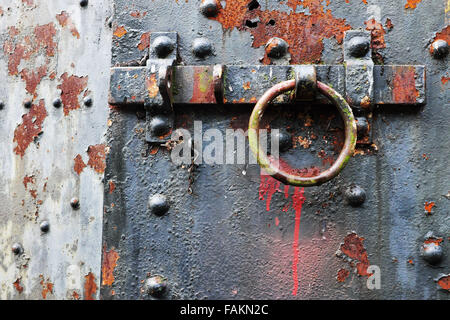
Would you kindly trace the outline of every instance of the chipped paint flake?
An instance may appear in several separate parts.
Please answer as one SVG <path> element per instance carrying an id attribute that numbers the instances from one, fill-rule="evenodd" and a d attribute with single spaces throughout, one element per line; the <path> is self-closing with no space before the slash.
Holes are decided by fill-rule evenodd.
<path id="1" fill-rule="evenodd" d="M 120 38 L 124 36 L 127 32 L 127 31 L 124 26 L 118 26 L 115 30 L 113 34 L 115 37 Z"/>
<path id="2" fill-rule="evenodd" d="M 24 288 L 21 286 L 20 282 L 20 278 L 18 278 L 13 284 L 14 287 L 19 294 L 22 293 Z"/>
<path id="3" fill-rule="evenodd" d="M 449 291 L 450 291 L 450 275 L 443 275 L 437 280 L 437 284 L 443 289 Z"/>
<path id="4" fill-rule="evenodd" d="M 431 201 L 432 202 L 425 202 L 424 208 L 427 213 L 430 214 L 431 214 L 432 209 L 435 205 L 435 202 Z"/>
<path id="5" fill-rule="evenodd" d="M 88 151 L 87 151 L 89 158 L 89 160 L 87 164 L 97 172 L 100 173 L 104 173 L 106 166 L 106 146 L 102 144 L 98 144 L 100 145 L 92 145 L 88 147 Z"/>
<path id="6" fill-rule="evenodd" d="M 37 70 L 33 71 L 31 71 L 25 68 L 20 73 L 22 80 L 24 80 L 26 84 L 26 89 L 29 93 L 34 94 L 35 94 L 37 86 L 39 85 L 41 81 L 47 74 L 47 66 L 43 65 L 44 66 L 40 66 Z"/>
<path id="7" fill-rule="evenodd" d="M 415 9 L 417 6 L 422 0 L 407 0 L 406 4 L 405 5 L 405 9 Z"/>
<path id="8" fill-rule="evenodd" d="M 74 159 L 74 170 L 79 176 L 81 173 L 87 165 L 84 162 L 81 155 L 79 153 Z"/>
<path id="9" fill-rule="evenodd" d="M 142 51 L 148 48 L 149 48 L 150 42 L 150 34 L 151 33 L 147 32 L 141 35 L 140 41 L 137 46 L 140 51 Z"/>
<path id="10" fill-rule="evenodd" d="M 336 278 L 338 282 L 345 282 L 347 278 L 350 274 L 350 272 L 346 269 L 340 269 L 337 274 L 337 276 Z"/>
<path id="11" fill-rule="evenodd" d="M 61 26 L 64 27 L 68 27 L 72 35 L 78 39 L 80 38 L 80 35 L 76 27 L 72 21 L 69 15 L 66 11 L 62 11 L 61 13 L 56 15 L 56 18 Z"/>
<path id="12" fill-rule="evenodd" d="M 53 283 L 50 282 L 48 278 L 47 279 L 45 282 L 43 275 L 40 275 L 40 279 L 41 279 L 40 283 L 42 287 L 42 291 L 41 292 L 43 299 L 46 299 L 48 294 L 50 293 L 51 295 L 53 292 Z"/>
<path id="13" fill-rule="evenodd" d="M 119 259 L 119 255 L 118 254 L 113 248 L 108 251 L 105 246 L 103 250 L 102 272 L 102 285 L 104 285 L 111 286 L 114 282 L 114 270 L 117 265 L 117 260 Z"/>
<path id="14" fill-rule="evenodd" d="M 90 272 L 85 276 L 84 293 L 84 300 L 95 300 L 95 296 L 98 288 L 96 282 L 94 274 L 91 272 Z"/>
<path id="15" fill-rule="evenodd" d="M 60 77 L 61 84 L 57 86 L 61 91 L 61 98 L 64 108 L 64 115 L 67 116 L 71 110 L 75 110 L 80 108 L 79 99 L 79 95 L 86 89 L 88 81 L 88 77 L 79 77 L 74 75 L 68 76 L 67 72 Z"/>
<path id="16" fill-rule="evenodd" d="M 340 251 L 349 258 L 355 260 L 356 264 L 356 269 L 359 275 L 364 276 L 368 276 L 372 275 L 366 271 L 369 266 L 368 254 L 363 244 L 364 238 L 359 236 L 355 233 L 350 233 L 352 234 L 347 235 L 340 247 Z"/>

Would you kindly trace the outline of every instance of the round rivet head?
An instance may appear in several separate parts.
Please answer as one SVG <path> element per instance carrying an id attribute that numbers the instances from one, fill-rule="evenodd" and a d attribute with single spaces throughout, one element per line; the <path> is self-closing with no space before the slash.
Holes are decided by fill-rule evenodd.
<path id="1" fill-rule="evenodd" d="M 449 44 L 444 40 L 440 39 L 433 42 L 430 48 L 430 51 L 433 57 L 437 59 L 441 59 L 448 55 L 449 53 Z"/>
<path id="2" fill-rule="evenodd" d="M 442 246 L 434 242 L 429 242 L 431 243 L 424 243 L 421 248 L 421 255 L 425 261 L 432 265 L 434 265 L 438 264 L 442 261 L 443 257 L 443 251 Z"/>
<path id="3" fill-rule="evenodd" d="M 62 102 L 60 98 L 57 98 L 53 100 L 53 106 L 56 108 L 60 108 L 62 106 Z"/>
<path id="4" fill-rule="evenodd" d="M 79 209 L 80 205 L 79 199 L 75 197 L 71 199 L 70 204 L 73 209 Z"/>
<path id="5" fill-rule="evenodd" d="M 350 205 L 356 207 L 361 205 L 365 202 L 366 198 L 366 194 L 364 190 L 360 187 L 356 185 L 351 186 L 345 190 L 345 197 Z"/>
<path id="6" fill-rule="evenodd" d="M 88 4 L 88 0 L 81 0 L 80 3 L 81 8 L 82 7 L 86 7 Z"/>
<path id="7" fill-rule="evenodd" d="M 47 233 L 49 231 L 50 227 L 50 225 L 48 221 L 42 221 L 40 225 L 40 230 L 45 233 Z"/>
<path id="8" fill-rule="evenodd" d="M 5 103 L 1 101 L 0 102 L 0 110 L 4 109 L 5 105 Z"/>
<path id="9" fill-rule="evenodd" d="M 28 100 L 25 100 L 23 104 L 25 108 L 30 109 L 32 106 L 32 101 L 30 99 L 26 99 Z"/>
<path id="10" fill-rule="evenodd" d="M 274 38 L 269 39 L 267 43 L 266 44 L 265 49 L 268 56 L 272 58 L 280 58 L 286 54 L 288 49 L 288 45 L 286 41 L 282 39 L 277 37 L 272 37 Z"/>
<path id="11" fill-rule="evenodd" d="M 276 135 L 278 138 L 279 147 L 280 151 L 286 151 L 292 147 L 292 136 L 286 130 L 282 129 L 280 129 Z"/>
<path id="12" fill-rule="evenodd" d="M 162 136 L 169 132 L 169 127 L 167 118 L 156 116 L 151 119 L 149 126 L 150 124 L 150 130 L 153 136 Z"/>
<path id="13" fill-rule="evenodd" d="M 87 107 L 91 107 L 93 103 L 93 101 L 91 97 L 85 97 L 83 101 L 85 106 Z"/>
<path id="14" fill-rule="evenodd" d="M 175 45 L 174 41 L 170 38 L 166 36 L 158 36 L 154 41 L 152 45 L 156 53 L 159 58 L 163 58 L 170 54 L 174 50 L 175 46 Z"/>
<path id="15" fill-rule="evenodd" d="M 192 49 L 195 56 L 199 58 L 203 58 L 209 55 L 211 55 L 212 51 L 212 45 L 210 41 L 208 39 L 204 38 L 198 38 L 193 41 Z"/>
<path id="16" fill-rule="evenodd" d="M 164 195 L 158 194 L 150 197 L 149 200 L 148 205 L 150 212 L 156 215 L 161 216 L 165 214 L 169 211 L 170 206 L 167 199 Z"/>
<path id="17" fill-rule="evenodd" d="M 361 37 L 357 36 L 350 39 L 348 45 L 349 49 L 349 53 L 354 57 L 361 57 L 365 56 L 368 52 L 370 47 L 370 43 L 368 39 L 364 37 Z"/>
<path id="18" fill-rule="evenodd" d="M 12 252 L 16 255 L 18 255 L 22 253 L 23 251 L 23 247 L 18 243 L 14 243 L 12 247 Z"/>
<path id="19" fill-rule="evenodd" d="M 200 6 L 200 11 L 204 16 L 209 17 L 213 17 L 217 15 L 219 11 L 219 6 L 217 0 L 203 0 L 201 5 Z"/>
<path id="20" fill-rule="evenodd" d="M 157 297 L 161 296 L 166 291 L 167 287 L 167 279 L 162 276 L 158 275 L 149 278 L 145 281 L 144 288 L 147 293 L 148 294 Z"/>

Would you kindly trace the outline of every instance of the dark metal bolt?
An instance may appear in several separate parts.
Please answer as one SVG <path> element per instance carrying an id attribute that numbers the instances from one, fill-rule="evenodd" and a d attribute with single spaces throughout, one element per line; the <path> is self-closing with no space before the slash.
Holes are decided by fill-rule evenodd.
<path id="1" fill-rule="evenodd" d="M 421 255 L 425 261 L 432 265 L 434 265 L 438 264 L 442 261 L 443 257 L 443 251 L 441 245 L 438 244 L 434 242 L 429 242 L 431 243 L 424 243 L 421 248 Z"/>
<path id="2" fill-rule="evenodd" d="M 56 98 L 55 100 L 54 98 L 53 105 L 55 108 L 60 108 L 62 106 L 62 102 L 60 98 Z"/>
<path id="3" fill-rule="evenodd" d="M 93 103 L 93 101 L 91 97 L 86 97 L 83 102 L 85 103 L 83 104 L 87 107 L 91 107 Z"/>
<path id="4" fill-rule="evenodd" d="M 356 207 L 361 205 L 365 202 L 366 198 L 366 194 L 364 190 L 360 187 L 356 185 L 353 185 L 346 189 L 345 193 L 345 197 L 350 205 Z"/>
<path id="5" fill-rule="evenodd" d="M 40 225 L 40 230 L 45 233 L 47 233 L 49 231 L 50 227 L 50 225 L 48 221 L 42 221 Z"/>
<path id="6" fill-rule="evenodd" d="M 449 51 L 449 44 L 444 40 L 440 39 L 433 42 L 430 48 L 430 51 L 434 58 L 439 59 L 441 59 L 448 55 Z"/>
<path id="7" fill-rule="evenodd" d="M 169 127 L 167 119 L 163 117 L 156 116 L 151 119 L 149 126 L 150 124 L 150 129 L 151 133 L 155 136 L 162 136 L 169 132 Z"/>
<path id="8" fill-rule="evenodd" d="M 81 0 L 80 3 L 81 8 L 82 7 L 86 7 L 88 4 L 88 0 Z"/>
<path id="9" fill-rule="evenodd" d="M 286 54 L 288 49 L 288 45 L 286 41 L 282 39 L 277 37 L 272 37 L 274 38 L 269 39 L 267 43 L 266 44 L 265 49 L 268 56 L 272 58 L 280 58 Z"/>
<path id="10" fill-rule="evenodd" d="M 80 205 L 79 199 L 75 197 L 71 199 L 70 204 L 73 209 L 79 209 Z"/>
<path id="11" fill-rule="evenodd" d="M 4 109 L 5 105 L 6 104 L 2 101 L 0 101 L 0 110 Z"/>
<path id="12" fill-rule="evenodd" d="M 219 11 L 219 5 L 217 1 L 218 0 L 203 0 L 201 5 L 200 6 L 200 11 L 204 16 L 209 17 L 213 17 L 217 15 Z"/>
<path id="13" fill-rule="evenodd" d="M 204 38 L 198 38 L 193 41 L 193 45 L 192 48 L 194 54 L 199 58 L 203 58 L 211 54 L 212 52 L 212 45 L 210 41 L 208 39 Z"/>
<path id="14" fill-rule="evenodd" d="M 12 247 L 12 252 L 16 255 L 18 255 L 22 253 L 23 252 L 23 248 L 21 244 L 17 243 L 14 243 Z"/>
<path id="15" fill-rule="evenodd" d="M 361 37 L 357 36 L 350 39 L 348 44 L 349 52 L 353 57 L 361 57 L 365 56 L 368 52 L 370 47 L 370 43 L 368 39 L 364 37 Z"/>
<path id="16" fill-rule="evenodd" d="M 160 296 L 166 291 L 167 287 L 167 279 L 159 275 L 152 276 L 154 277 L 149 278 L 145 281 L 144 288 L 148 295 L 156 296 L 156 297 Z"/>
<path id="17" fill-rule="evenodd" d="M 28 99 L 24 101 L 24 104 L 23 104 L 25 108 L 30 109 L 32 106 L 32 100 Z"/>
<path id="18" fill-rule="evenodd" d="M 151 196 L 148 202 L 148 205 L 150 212 L 156 215 L 161 216 L 167 213 L 170 207 L 170 206 L 167 199 L 164 195 L 158 194 Z"/>
<path id="19" fill-rule="evenodd" d="M 155 39 L 153 43 L 153 47 L 156 53 L 159 58 L 163 58 L 170 54 L 174 49 L 175 47 L 175 42 L 170 38 L 166 36 L 160 36 Z"/>
<path id="20" fill-rule="evenodd" d="M 369 133 L 370 129 L 369 123 L 366 117 L 356 117 L 357 125 L 357 130 L 358 138 L 366 136 Z"/>
<path id="21" fill-rule="evenodd" d="M 276 136 L 278 137 L 279 147 L 280 151 L 286 151 L 292 147 L 292 137 L 290 133 L 283 129 L 280 129 L 277 135 Z"/>

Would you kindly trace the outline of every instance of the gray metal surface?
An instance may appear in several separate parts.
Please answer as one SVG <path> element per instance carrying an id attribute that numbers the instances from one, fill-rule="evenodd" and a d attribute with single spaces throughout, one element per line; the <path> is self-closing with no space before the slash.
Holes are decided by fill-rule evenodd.
<path id="1" fill-rule="evenodd" d="M 2 200 L 0 204 L 0 299 L 97 299 L 99 294 L 103 205 L 103 189 L 104 153 L 107 149 L 103 139 L 107 128 L 108 105 L 107 101 L 112 31 L 106 23 L 111 13 L 109 1 L 91 1 L 87 7 L 81 7 L 78 1 L 11 1 L 1 0 L 0 5 L 0 72 L 2 79 L 0 83 L 0 100 L 5 104 L 0 113 L 0 193 Z M 20 243 L 24 251 L 15 256 L 11 249 L 14 243 Z M 80 207 L 77 211 L 71 207 L 71 198 L 79 198 Z M 43 221 L 49 222 L 49 232 L 42 232 L 40 226 Z M 25 99 L 33 99 L 31 109 L 24 108 Z M 61 105 L 58 109 L 52 104 L 57 97 L 61 99 Z M 82 101 L 91 97 L 92 106 L 88 107 Z"/>

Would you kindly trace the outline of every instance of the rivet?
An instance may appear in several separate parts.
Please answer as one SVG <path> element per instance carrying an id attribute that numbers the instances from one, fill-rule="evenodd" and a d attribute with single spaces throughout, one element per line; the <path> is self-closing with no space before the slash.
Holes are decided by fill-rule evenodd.
<path id="1" fill-rule="evenodd" d="M 17 243 L 14 243 L 12 247 L 12 252 L 16 255 L 18 255 L 22 253 L 23 252 L 23 248 L 21 244 Z"/>
<path id="2" fill-rule="evenodd" d="M 354 57 L 361 57 L 365 56 L 368 52 L 370 47 L 370 43 L 368 39 L 364 37 L 357 36 L 352 38 L 351 38 L 348 43 L 348 49 L 350 54 Z"/>
<path id="3" fill-rule="evenodd" d="M 212 45 L 210 41 L 208 39 L 204 38 L 198 38 L 193 41 L 192 49 L 194 54 L 199 58 L 203 58 L 211 54 L 212 52 Z"/>
<path id="4" fill-rule="evenodd" d="M 169 132 L 169 128 L 170 130 L 167 119 L 163 117 L 156 116 L 151 119 L 150 124 L 149 124 L 152 135 L 157 136 L 162 136 Z"/>
<path id="5" fill-rule="evenodd" d="M 79 209 L 80 205 L 79 199 L 75 197 L 71 199 L 70 204 L 73 209 Z"/>
<path id="6" fill-rule="evenodd" d="M 265 49 L 268 56 L 272 58 L 280 58 L 286 54 L 288 49 L 288 45 L 286 41 L 282 39 L 277 37 L 272 37 L 274 38 L 269 39 L 267 43 L 266 44 Z"/>
<path id="7" fill-rule="evenodd" d="M 0 101 L 0 110 L 4 109 L 5 105 L 6 104 L 2 101 Z"/>
<path id="8" fill-rule="evenodd" d="M 152 45 L 156 53 L 159 58 L 163 58 L 170 54 L 174 49 L 175 45 L 174 41 L 170 38 L 166 36 L 158 36 L 154 41 Z"/>
<path id="9" fill-rule="evenodd" d="M 60 108 L 62 104 L 62 102 L 60 98 L 57 98 L 53 100 L 53 106 L 56 108 Z"/>
<path id="10" fill-rule="evenodd" d="M 421 248 L 421 255 L 425 261 L 427 261 L 429 264 L 434 265 L 438 264 L 442 261 L 443 257 L 443 251 L 441 245 L 431 242 L 429 243 L 424 243 Z"/>
<path id="11" fill-rule="evenodd" d="M 366 194 L 364 190 L 360 187 L 356 185 L 352 185 L 345 190 L 345 197 L 350 205 L 356 207 L 361 205 L 365 202 L 366 198 Z"/>
<path id="12" fill-rule="evenodd" d="M 30 108 L 32 107 L 32 100 L 28 99 L 26 99 L 23 104 L 25 108 L 29 109 Z"/>
<path id="13" fill-rule="evenodd" d="M 87 107 L 91 107 L 93 103 L 93 101 L 91 97 L 86 97 L 83 102 L 85 103 L 83 104 Z"/>
<path id="14" fill-rule="evenodd" d="M 213 17 L 217 15 L 219 11 L 219 6 L 217 0 L 203 0 L 201 5 L 200 6 L 200 11 L 204 16 L 209 17 Z"/>
<path id="15" fill-rule="evenodd" d="M 42 221 L 40 225 L 40 230 L 45 233 L 47 233 L 49 231 L 50 227 L 50 225 L 48 221 Z"/>
<path id="16" fill-rule="evenodd" d="M 286 151 L 292 147 L 292 137 L 290 133 L 283 129 L 280 129 L 277 135 L 279 143 L 279 147 L 280 151 Z"/>
<path id="17" fill-rule="evenodd" d="M 156 215 L 161 216 L 167 213 L 170 207 L 170 206 L 167 199 L 164 195 L 158 194 L 157 194 L 150 197 L 148 203 L 148 207 L 151 213 L 155 214 Z"/>
<path id="18" fill-rule="evenodd" d="M 448 55 L 449 51 L 449 46 L 447 42 L 447 41 L 440 39 L 433 42 L 430 48 L 430 51 L 434 58 L 439 59 L 441 59 Z"/>
<path id="19" fill-rule="evenodd" d="M 80 3 L 81 8 L 82 7 L 86 7 L 88 4 L 88 0 L 81 0 Z"/>
<path id="20" fill-rule="evenodd" d="M 167 287 L 167 279 L 162 276 L 158 275 L 149 278 L 145 281 L 144 288 L 147 293 L 148 294 L 156 297 L 160 296 L 166 291 Z"/>

